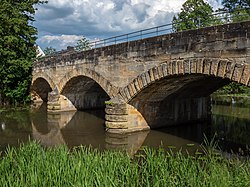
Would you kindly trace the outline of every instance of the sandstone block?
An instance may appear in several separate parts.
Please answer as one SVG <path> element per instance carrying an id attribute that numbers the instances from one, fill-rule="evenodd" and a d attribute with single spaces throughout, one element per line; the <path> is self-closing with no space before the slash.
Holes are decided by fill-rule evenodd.
<path id="1" fill-rule="evenodd" d="M 126 103 L 114 103 L 111 101 L 107 101 L 106 104 L 106 108 L 109 109 L 126 109 L 127 108 Z"/>
<path id="2" fill-rule="evenodd" d="M 127 108 L 105 108 L 106 115 L 107 114 L 122 115 L 128 114 L 128 112 Z"/>
<path id="3" fill-rule="evenodd" d="M 105 117 L 106 120 L 110 122 L 127 122 L 128 121 L 127 116 L 129 115 L 120 115 L 106 114 Z"/>
<path id="4" fill-rule="evenodd" d="M 128 127 L 128 122 L 113 122 L 105 121 L 106 128 L 115 129 L 127 129 Z"/>

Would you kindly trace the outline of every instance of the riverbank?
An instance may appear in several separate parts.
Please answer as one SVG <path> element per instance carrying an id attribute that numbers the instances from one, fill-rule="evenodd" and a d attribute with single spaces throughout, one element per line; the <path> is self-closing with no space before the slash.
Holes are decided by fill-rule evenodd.
<path id="1" fill-rule="evenodd" d="M 211 98 L 213 104 L 222 105 L 235 105 L 239 106 L 250 107 L 250 97 L 249 95 L 237 94 L 213 94 L 212 93 Z"/>
<path id="2" fill-rule="evenodd" d="M 80 147 L 70 151 L 65 147 L 60 147 L 56 149 L 47 149 L 36 143 L 31 142 L 18 148 L 9 148 L 6 153 L 2 153 L 0 160 L 0 180 L 1 186 L 95 186 L 187 186 L 250 186 L 250 161 L 240 161 L 236 159 L 228 160 L 219 155 L 206 150 L 204 155 L 198 154 L 195 156 L 185 155 L 179 152 L 175 154 L 165 152 L 161 149 L 157 150 L 145 148 L 138 155 L 131 158 L 127 155 L 121 152 L 113 152 L 109 151 L 101 152 L 90 148 Z"/>

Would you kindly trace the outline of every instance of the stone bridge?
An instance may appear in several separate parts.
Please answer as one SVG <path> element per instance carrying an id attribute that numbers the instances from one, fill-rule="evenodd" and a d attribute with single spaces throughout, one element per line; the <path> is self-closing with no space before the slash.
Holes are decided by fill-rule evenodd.
<path id="1" fill-rule="evenodd" d="M 105 108 L 106 128 L 108 132 L 128 132 L 184 123 L 209 119 L 210 112 L 210 102 L 209 95 L 221 87 L 233 81 L 250 87 L 250 21 L 234 23 L 174 33 L 92 49 L 87 51 L 77 52 L 70 48 L 55 55 L 39 59 L 34 64 L 31 91 L 35 101 L 42 100 L 49 103 L 47 108 L 49 112 L 55 112 L 73 110 L 81 110 L 101 108 Z"/>

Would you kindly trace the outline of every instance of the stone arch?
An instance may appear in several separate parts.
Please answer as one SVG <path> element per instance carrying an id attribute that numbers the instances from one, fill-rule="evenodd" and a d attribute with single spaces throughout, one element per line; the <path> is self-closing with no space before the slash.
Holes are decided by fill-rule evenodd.
<path id="1" fill-rule="evenodd" d="M 179 75 L 202 75 L 211 77 L 220 78 L 226 80 L 240 83 L 249 87 L 250 85 L 250 65 L 243 62 L 234 62 L 227 59 L 209 58 L 190 58 L 192 59 L 172 60 L 168 62 L 165 62 L 156 67 L 152 68 L 138 76 L 130 83 L 125 87 L 119 91 L 118 95 L 122 96 L 124 98 L 125 102 L 129 102 L 131 100 L 143 90 L 157 81 L 169 77 Z"/>
<path id="2" fill-rule="evenodd" d="M 55 87 L 55 83 L 53 81 L 47 74 L 43 72 L 41 72 L 33 74 L 32 82 L 31 87 L 31 91 L 32 99 L 34 102 L 38 102 L 47 101 L 48 99 L 48 93 L 52 91 Z"/>
<path id="3" fill-rule="evenodd" d="M 64 96 L 73 104 L 75 108 L 79 110 L 94 109 L 100 109 L 105 107 L 105 102 L 117 94 L 118 90 L 116 87 L 112 86 L 110 82 L 105 79 L 104 77 L 92 70 L 86 69 L 75 69 L 65 75 L 58 85 L 58 90 L 60 94 Z"/>
<path id="4" fill-rule="evenodd" d="M 53 80 L 52 79 L 47 73 L 43 72 L 37 72 L 39 73 L 34 73 L 32 76 L 32 86 L 33 84 L 38 78 L 42 78 L 47 81 L 48 84 L 50 85 L 51 89 L 54 89 L 56 86 Z"/>
<path id="5" fill-rule="evenodd" d="M 75 68 L 64 76 L 61 80 L 58 85 L 58 89 L 59 93 L 61 93 L 66 85 L 68 81 L 69 81 L 73 78 L 79 76 L 84 76 L 89 78 L 93 80 L 98 84 L 99 84 L 102 89 L 107 93 L 110 98 L 114 97 L 118 92 L 118 88 L 111 84 L 108 80 L 98 73 L 90 69 L 79 68 Z"/>

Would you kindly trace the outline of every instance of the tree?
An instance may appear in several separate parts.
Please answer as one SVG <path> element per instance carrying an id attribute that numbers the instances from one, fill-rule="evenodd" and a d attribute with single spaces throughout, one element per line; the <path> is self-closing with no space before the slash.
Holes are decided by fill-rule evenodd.
<path id="1" fill-rule="evenodd" d="M 210 26 L 213 21 L 213 16 L 210 15 L 213 13 L 213 10 L 211 6 L 207 3 L 202 0 L 187 0 L 182 6 L 181 11 L 178 15 L 173 17 L 173 30 L 176 31 L 180 31 L 184 30 L 193 29 L 201 27 Z"/>
<path id="2" fill-rule="evenodd" d="M 32 64 L 33 61 L 36 56 L 36 49 L 34 46 L 36 38 L 37 30 L 32 25 L 34 18 L 35 10 L 34 5 L 45 3 L 45 1 L 37 0 L 1 0 L 0 7 L 0 74 L 0 91 L 1 99 L 0 103 L 10 103 L 23 102 L 27 100 L 29 93 L 29 88 L 31 80 Z"/>
<path id="3" fill-rule="evenodd" d="M 84 36 L 79 40 L 77 42 L 76 48 L 75 46 L 76 51 L 83 51 L 91 49 L 91 48 L 88 38 L 87 40 Z"/>
<path id="4" fill-rule="evenodd" d="M 250 0 L 222 0 L 223 10 L 231 12 L 233 12 L 240 9 L 249 9 L 250 7 Z"/>
<path id="5" fill-rule="evenodd" d="M 223 87 L 217 90 L 215 93 L 220 94 L 241 94 L 250 95 L 250 88 L 241 84 L 233 82 L 229 83 L 231 84 L 226 85 Z"/>
<path id="6" fill-rule="evenodd" d="M 44 54 L 47 55 L 51 55 L 56 53 L 56 49 L 52 47 L 46 47 L 44 50 Z"/>
<path id="7" fill-rule="evenodd" d="M 230 16 L 232 17 L 232 21 L 237 22 L 235 21 L 249 20 L 250 18 L 250 0 L 222 0 L 223 9 L 219 9 L 225 11 L 230 12 Z"/>

